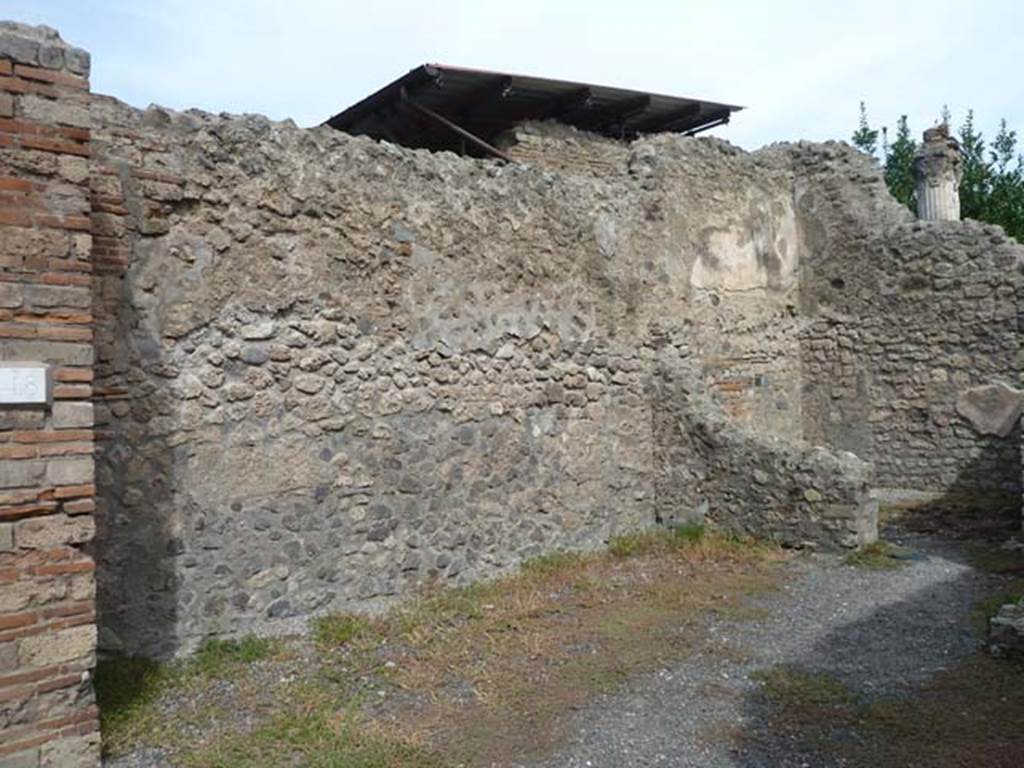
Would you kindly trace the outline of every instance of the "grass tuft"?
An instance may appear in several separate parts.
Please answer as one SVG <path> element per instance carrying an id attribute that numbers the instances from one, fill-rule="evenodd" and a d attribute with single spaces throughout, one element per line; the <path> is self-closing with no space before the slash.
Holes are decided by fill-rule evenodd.
<path id="1" fill-rule="evenodd" d="M 701 523 L 686 523 L 675 526 L 625 534 L 611 538 L 608 545 L 608 553 L 616 558 L 627 558 L 670 554 L 674 552 L 699 554 L 710 558 L 768 554 L 773 548 L 754 539 L 712 529 Z"/>
<path id="2" fill-rule="evenodd" d="M 334 714 L 326 707 L 310 707 L 299 711 L 279 714 L 251 732 L 236 735 L 209 748 L 198 751 L 186 757 L 185 764 L 189 768 L 277 768 L 282 765 L 300 765 L 306 768 L 441 768 L 444 764 L 426 750 L 366 727 L 351 711 Z"/>
<path id="3" fill-rule="evenodd" d="M 997 615 L 1002 606 L 1008 603 L 1014 603 L 1024 598 L 1024 579 L 1015 579 L 1004 586 L 1002 590 L 978 600 L 975 604 L 971 616 L 972 624 L 976 632 L 983 637 L 987 634 L 989 626 L 989 620 Z"/>
<path id="4" fill-rule="evenodd" d="M 524 561 L 520 570 L 525 574 L 542 577 L 548 576 L 567 569 L 582 565 L 586 562 L 586 555 L 576 552 L 557 552 L 535 557 Z"/>
<path id="5" fill-rule="evenodd" d="M 981 570 L 997 574 L 1005 574 L 1024 573 L 1024 551 L 1018 550 L 1007 550 L 1000 547 L 989 545 L 974 545 L 968 548 L 968 552 L 972 565 Z"/>
<path id="6" fill-rule="evenodd" d="M 247 668 L 252 662 L 268 658 L 280 648 L 278 640 L 248 636 L 234 640 L 207 639 L 191 657 L 168 662 L 129 657 L 102 659 L 98 661 L 94 679 L 94 686 L 99 707 L 104 750 L 106 754 L 120 753 L 140 742 L 173 742 L 177 738 L 172 725 L 165 722 L 159 707 L 160 698 L 174 691 L 184 691 L 205 681 L 227 678 Z"/>
<path id="7" fill-rule="evenodd" d="M 322 647 L 340 647 L 351 643 L 366 636 L 369 632 L 371 627 L 370 622 L 367 618 L 353 614 L 335 613 L 315 619 L 312 623 L 312 637 L 317 644 Z"/>
<path id="8" fill-rule="evenodd" d="M 153 734 L 155 713 L 151 710 L 151 706 L 167 688 L 174 675 L 169 665 L 147 659 L 133 658 L 98 659 L 94 677 L 94 688 L 100 712 L 101 728 L 105 752 L 124 747 L 131 739 L 130 734 L 142 733 Z"/>
<path id="9" fill-rule="evenodd" d="M 204 641 L 190 659 L 186 662 L 184 672 L 210 677 L 220 674 L 233 665 L 246 664 L 267 658 L 275 651 L 277 644 L 273 639 L 250 636 L 237 639 L 223 639 L 211 638 Z"/>
<path id="10" fill-rule="evenodd" d="M 624 558 L 667 552 L 695 545 L 709 538 L 707 527 L 700 523 L 688 523 L 678 526 L 623 534 L 612 538 L 608 545 L 608 552 L 615 557 Z"/>
<path id="11" fill-rule="evenodd" d="M 695 544 L 705 539 L 707 532 L 706 526 L 702 523 L 690 522 L 671 528 L 671 537 L 674 542 L 678 544 Z"/>
<path id="12" fill-rule="evenodd" d="M 980 652 L 958 664 L 937 673 L 928 683 L 904 697 L 858 697 L 833 678 L 785 667 L 759 673 L 771 711 L 755 733 L 738 733 L 738 738 L 755 744 L 764 735 L 774 738 L 784 735 L 793 750 L 812 751 L 815 759 L 808 764 L 863 766 L 927 766 L 931 768 L 960 768 L 964 766 L 985 766 L 989 768 L 1018 768 L 1024 749 L 1024 734 L 1019 727 L 1024 715 L 1024 665 L 994 659 Z"/>
<path id="13" fill-rule="evenodd" d="M 848 565 L 873 570 L 896 570 L 909 565 L 909 551 L 883 541 L 879 541 L 866 545 L 847 555 L 843 561 Z"/>
<path id="14" fill-rule="evenodd" d="M 825 709 L 839 709 L 850 706 L 854 701 L 854 696 L 840 680 L 828 674 L 808 672 L 791 666 L 782 666 L 753 673 L 752 677 L 761 682 L 764 694 L 772 701 L 783 702 L 791 710 L 807 711 Z"/>

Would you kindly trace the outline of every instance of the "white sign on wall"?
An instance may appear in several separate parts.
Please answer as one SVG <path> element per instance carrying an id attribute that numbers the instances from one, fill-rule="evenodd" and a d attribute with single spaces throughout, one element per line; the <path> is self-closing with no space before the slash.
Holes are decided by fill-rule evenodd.
<path id="1" fill-rule="evenodd" d="M 51 394 L 49 366 L 43 363 L 27 362 L 0 362 L 0 406 L 9 405 L 45 405 L 50 402 Z"/>

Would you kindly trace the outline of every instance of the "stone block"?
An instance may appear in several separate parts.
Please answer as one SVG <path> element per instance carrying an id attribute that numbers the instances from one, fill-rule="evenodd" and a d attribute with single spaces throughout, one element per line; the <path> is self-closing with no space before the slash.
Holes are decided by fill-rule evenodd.
<path id="1" fill-rule="evenodd" d="M 259 344 L 248 344 L 242 347 L 241 358 L 246 364 L 257 366 L 266 363 L 270 358 L 270 354 L 265 345 Z"/>
<path id="2" fill-rule="evenodd" d="M 0 523 L 0 552 L 10 552 L 14 550 L 14 525 L 10 523 Z"/>
<path id="3" fill-rule="evenodd" d="M 33 460 L 7 460 L 0 460 L 0 488 L 13 488 L 28 487 L 40 484 L 45 476 L 47 463 Z"/>
<path id="4" fill-rule="evenodd" d="M 86 286 L 69 286 L 27 285 L 23 291 L 25 301 L 31 306 L 37 308 L 68 307 L 86 309 L 91 307 L 92 299 L 90 289 Z"/>
<path id="5" fill-rule="evenodd" d="M 87 366 L 92 364 L 94 359 L 94 351 L 91 344 L 80 344 L 65 342 L 55 342 L 2 339 L 0 343 L 0 359 L 17 360 L 29 360 L 69 366 Z"/>
<path id="6" fill-rule="evenodd" d="M 1024 393 L 1001 382 L 972 388 L 962 393 L 957 400 L 957 412 L 971 423 L 975 430 L 982 434 L 995 435 L 1002 437 L 1008 436 L 1021 416 L 1024 405 Z"/>
<path id="7" fill-rule="evenodd" d="M 40 748 L 40 768 L 95 768 L 100 762 L 100 735 L 97 731 L 88 734 L 63 738 L 47 743 Z"/>
<path id="8" fill-rule="evenodd" d="M 82 128 L 88 128 L 92 125 L 87 103 L 74 103 L 66 99 L 52 100 L 29 94 L 24 94 L 20 100 L 20 111 L 22 116 L 30 120 L 45 124 L 54 125 L 58 124 Z"/>
<path id="9" fill-rule="evenodd" d="M 42 428 L 45 424 L 47 414 L 43 409 L 29 410 L 19 408 L 17 409 L 0 409 L 0 430 L 26 430 Z"/>
<path id="10" fill-rule="evenodd" d="M 42 230 L 8 227 L 0 227 L 0 251 L 6 255 L 18 255 L 27 258 L 33 257 L 62 258 L 68 254 L 68 235 L 65 231 L 54 229 Z"/>
<path id="11" fill-rule="evenodd" d="M 19 63 L 33 65 L 38 65 L 40 45 L 38 41 L 29 39 L 16 31 L 6 31 L 0 31 L 0 58 L 8 58 Z"/>
<path id="12" fill-rule="evenodd" d="M 4 675 L 16 669 L 18 664 L 17 643 L 11 641 L 0 643 L 0 675 Z"/>
<path id="13" fill-rule="evenodd" d="M 0 768 L 40 768 L 41 764 L 40 750 L 36 746 L 25 751 L 21 751 L 15 754 L 0 757 Z"/>
<path id="14" fill-rule="evenodd" d="M 94 463 L 92 457 L 88 458 L 51 460 L 47 466 L 46 475 L 47 481 L 54 485 L 76 485 L 92 483 L 94 479 Z"/>
<path id="15" fill-rule="evenodd" d="M 58 172 L 63 179 L 75 184 L 84 183 L 89 177 L 89 164 L 86 158 L 69 155 L 61 155 L 58 159 Z M 87 247 L 79 246 L 79 240 L 84 239 L 86 246 L 91 245 L 91 235 L 75 234 L 73 252 L 80 257 L 89 252 Z"/>
<path id="16" fill-rule="evenodd" d="M 42 517 L 26 519 L 15 524 L 14 542 L 17 547 L 23 549 L 45 549 L 70 544 L 78 544 L 90 541 L 95 533 L 95 525 L 92 516 L 70 516 L 63 514 L 55 514 Z"/>
<path id="17" fill-rule="evenodd" d="M 272 338 L 275 333 L 275 324 L 271 321 L 266 321 L 242 326 L 239 331 L 242 338 L 248 340 L 266 340 Z"/>
<path id="18" fill-rule="evenodd" d="M 18 283 L 0 283 L 0 308 L 17 308 L 22 305 L 24 289 L 22 285 Z"/>
<path id="19" fill-rule="evenodd" d="M 19 646 L 19 660 L 24 666 L 37 668 L 76 661 L 81 661 L 91 666 L 91 661 L 95 650 L 97 633 L 95 625 L 84 625 L 24 638 Z"/>
<path id="20" fill-rule="evenodd" d="M 55 429 L 84 428 L 93 426 L 94 422 L 93 404 L 89 402 L 65 401 L 58 401 L 53 404 L 52 417 L 52 424 Z"/>
<path id="21" fill-rule="evenodd" d="M 39 50 L 39 62 L 42 67 L 56 70 L 63 69 L 64 65 L 64 52 L 62 47 L 58 45 L 50 45 L 42 44 Z"/>
<path id="22" fill-rule="evenodd" d="M 31 607 L 38 608 L 65 599 L 68 594 L 67 584 L 64 580 L 44 579 L 22 579 L 11 584 L 5 584 L 4 589 L 0 594 L 0 613 L 11 613 L 25 610 Z"/>
<path id="23" fill-rule="evenodd" d="M 64 54 L 65 65 L 69 71 L 82 76 L 88 76 L 90 71 L 91 58 L 90 53 L 80 48 L 70 47 L 65 49 Z"/>
<path id="24" fill-rule="evenodd" d="M 0 117 L 13 117 L 14 113 L 14 99 L 11 93 L 0 93 Z"/>

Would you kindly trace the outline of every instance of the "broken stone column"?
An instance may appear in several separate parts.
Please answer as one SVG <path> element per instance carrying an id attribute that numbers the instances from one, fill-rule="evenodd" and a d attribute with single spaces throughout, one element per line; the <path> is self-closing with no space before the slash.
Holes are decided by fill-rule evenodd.
<path id="1" fill-rule="evenodd" d="M 917 208 L 918 218 L 922 220 L 960 220 L 959 186 L 962 176 L 962 160 L 958 142 L 950 134 L 948 125 L 944 123 L 924 132 L 923 141 L 914 158 L 914 167 L 916 178 Z"/>

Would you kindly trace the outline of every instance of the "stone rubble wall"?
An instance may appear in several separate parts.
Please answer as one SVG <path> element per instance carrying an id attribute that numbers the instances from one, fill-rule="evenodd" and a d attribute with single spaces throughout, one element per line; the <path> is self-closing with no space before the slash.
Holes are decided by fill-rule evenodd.
<path id="1" fill-rule="evenodd" d="M 424 586 L 490 578 L 543 551 L 598 548 L 619 532 L 695 519 L 789 543 L 844 547 L 872 540 L 877 510 L 868 493 L 875 461 L 880 485 L 1020 495 L 1020 427 L 1001 435 L 977 424 L 1007 424 L 1021 378 L 1021 250 L 996 229 L 971 223 L 916 224 L 886 193 L 877 168 L 843 145 L 778 145 L 750 154 L 711 138 L 649 137 L 629 145 L 531 128 L 518 137 L 522 163 L 509 165 L 420 151 L 259 118 L 135 108 L 88 93 L 88 54 L 62 43 L 51 29 L 5 25 L 0 37 L 0 358 L 53 363 L 56 382 L 53 410 L 0 410 L 0 709 L 4 730 L 0 761 L 22 765 L 94 765 L 98 746 L 90 679 L 97 636 L 103 651 L 160 656 L 187 652 L 208 636 L 299 630 L 310 616 L 330 610 L 372 610 Z"/>
<path id="2" fill-rule="evenodd" d="M 89 196 L 89 55 L 64 43 L 53 29 L 0 23 L 0 362 L 50 363 L 54 383 L 51 406 L 0 406 L 0 766 L 72 768 L 99 764 L 99 733 L 91 683 L 96 647 L 94 561 L 84 550 L 94 533 L 93 411 L 90 401 L 93 372 Z"/>
<path id="3" fill-rule="evenodd" d="M 526 557 L 555 549 L 599 548 L 614 534 L 656 524 L 653 416 L 662 407 L 656 391 L 655 361 L 701 355 L 704 380 L 738 421 L 795 436 L 799 429 L 799 322 L 793 315 L 798 257 L 791 170 L 781 159 L 757 160 L 718 141 L 661 137 L 634 145 L 617 173 L 599 176 L 407 150 L 323 129 L 304 130 L 260 118 L 132 109 L 104 96 L 93 101 L 97 272 L 97 411 L 103 435 L 99 474 L 101 647 L 114 651 L 160 655 L 183 652 L 209 634 L 292 630 L 317 611 L 373 608 L 430 581 L 457 583 L 501 573 Z"/>
<path id="4" fill-rule="evenodd" d="M 656 416 L 656 496 L 659 521 L 669 524 L 707 521 L 738 534 L 800 547 L 853 548 L 877 541 L 878 503 L 872 496 L 873 473 L 871 464 L 850 453 L 836 453 L 800 440 L 755 430 L 728 417 L 705 393 L 699 380 L 677 368 L 664 370 L 660 382 L 662 407 Z"/>
<path id="5" fill-rule="evenodd" d="M 855 462 L 810 451 L 801 437 L 873 460 L 878 444 L 886 484 L 902 461 L 914 483 L 950 482 L 934 454 L 912 441 L 904 421 L 890 427 L 867 418 L 886 386 L 906 388 L 926 349 L 871 312 L 882 268 L 850 269 L 860 252 L 903 253 L 916 264 L 941 251 L 956 259 L 985 243 L 970 224 L 942 247 L 898 233 L 918 231 L 884 192 L 877 170 L 840 145 L 778 146 L 750 155 L 717 140 L 657 137 L 633 143 L 605 172 L 535 163 L 512 166 L 404 148 L 258 118 L 135 110 L 100 96 L 93 101 L 95 230 L 98 418 L 103 426 L 100 471 L 101 646 L 114 651 L 166 655 L 187 650 L 208 634 L 293 630 L 317 611 L 375 608 L 428 582 L 484 579 L 544 550 L 597 548 L 618 532 L 705 512 L 719 524 L 792 543 L 848 545 L 871 538 L 874 510 L 863 494 L 866 471 Z M 659 384 L 666 370 L 691 372 L 740 432 L 707 415 L 683 417 Z M 960 452 L 943 459 L 957 474 L 985 440 L 956 431 Z M 833 305 L 848 281 L 866 315 L 841 314 Z M 763 489 L 749 487 L 747 461 L 770 478 Z M 973 330 L 942 350 L 982 343 Z M 1000 452 L 976 476 L 1004 472 Z M 678 431 L 682 423 L 708 438 L 695 442 Z M 870 355 L 889 357 L 875 375 Z M 996 365 L 1009 366 L 1001 340 Z M 770 434 L 793 442 L 788 453 Z"/>
<path id="6" fill-rule="evenodd" d="M 796 193 L 809 248 L 801 283 L 801 312 L 811 320 L 801 341 L 805 394 L 802 409 L 807 440 L 853 452 L 874 462 L 879 486 L 899 495 L 909 490 L 957 503 L 1020 503 L 1020 424 L 1006 434 L 995 434 L 963 415 L 963 401 L 996 385 L 1020 387 L 1024 358 L 1024 249 L 996 227 L 975 222 L 914 222 L 894 201 L 878 192 L 883 183 L 876 169 L 850 151 L 807 145 L 794 156 L 802 182 Z M 987 402 L 983 420 L 998 420 L 1010 403 Z"/>

